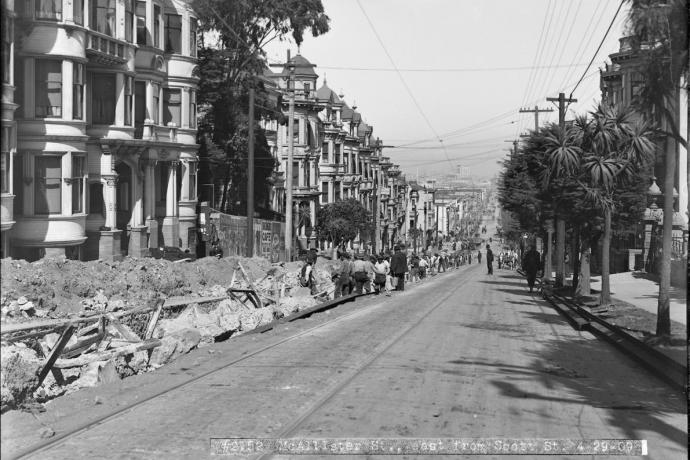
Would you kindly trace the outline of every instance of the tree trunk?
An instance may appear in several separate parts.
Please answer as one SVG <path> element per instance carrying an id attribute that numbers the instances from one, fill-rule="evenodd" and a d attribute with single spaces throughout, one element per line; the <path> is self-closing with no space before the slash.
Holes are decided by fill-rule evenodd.
<path id="1" fill-rule="evenodd" d="M 605 225 L 602 243 L 601 268 L 601 277 L 602 279 L 599 305 L 609 305 L 611 302 L 609 272 L 609 268 L 611 233 L 611 209 L 607 208 L 605 210 Z"/>
<path id="2" fill-rule="evenodd" d="M 574 225 L 572 233 L 571 246 L 570 255 L 571 253 L 572 269 L 573 275 L 572 286 L 572 290 L 573 294 L 575 293 L 579 282 L 579 268 L 580 264 L 579 255 L 580 254 L 579 247 L 579 229 L 577 225 Z"/>
<path id="3" fill-rule="evenodd" d="M 657 315 L 657 321 L 656 336 L 665 336 L 670 335 L 670 300 L 669 296 L 670 290 L 671 270 L 672 234 L 673 212 L 673 199 L 674 177 L 676 162 L 676 150 L 679 143 L 667 136 L 666 143 L 665 170 L 664 190 L 663 222 L 662 237 L 662 248 L 660 266 L 660 276 Z"/>
<path id="4" fill-rule="evenodd" d="M 586 297 L 591 296 L 590 284 L 591 276 L 590 267 L 590 263 L 591 249 L 589 240 L 586 238 L 581 241 L 579 271 L 579 278 L 576 291 L 575 290 L 576 295 Z"/>
<path id="5" fill-rule="evenodd" d="M 555 286 L 560 287 L 564 286 L 565 272 L 565 243 L 566 239 L 565 230 L 565 221 L 561 218 L 556 218 L 556 273 Z"/>

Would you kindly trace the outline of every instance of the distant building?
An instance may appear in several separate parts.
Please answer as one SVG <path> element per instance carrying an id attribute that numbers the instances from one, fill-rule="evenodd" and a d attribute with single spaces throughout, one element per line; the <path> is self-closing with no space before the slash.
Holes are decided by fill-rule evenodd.
<path id="1" fill-rule="evenodd" d="M 76 259 L 117 259 L 126 254 L 140 256 L 150 247 L 169 246 L 194 249 L 196 238 L 196 210 L 197 192 L 196 95 L 198 78 L 192 75 L 197 62 L 197 20 L 188 0 L 105 0 L 93 1 L 30 0 L 18 2 L 3 0 L 3 132 L 2 255 L 34 260 L 48 253 L 60 253 Z"/>

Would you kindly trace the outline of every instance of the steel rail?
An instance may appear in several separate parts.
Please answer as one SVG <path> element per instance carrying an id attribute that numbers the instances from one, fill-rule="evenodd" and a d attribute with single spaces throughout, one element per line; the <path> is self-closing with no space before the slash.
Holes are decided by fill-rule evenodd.
<path id="1" fill-rule="evenodd" d="M 15 459 L 26 458 L 35 454 L 47 451 L 64 443 L 70 439 L 99 426 L 110 422 L 155 399 L 189 385 L 202 379 L 283 344 L 297 339 L 318 329 L 344 321 L 354 315 L 360 314 L 360 309 L 332 319 L 303 331 L 279 340 L 233 360 L 229 362 L 167 388 L 161 390 L 153 394 L 120 407 L 116 410 L 96 418 L 63 433 L 59 434 L 48 440 L 35 444 L 8 456 L 8 458 Z M 348 302 L 367 294 L 352 294 L 329 302 L 327 308 L 315 309 L 308 314 L 311 314 Z M 290 315 L 288 322 L 297 319 L 294 315 Z M 239 337 L 250 337 L 249 332 Z M 438 306 L 437 304 L 432 310 Z"/>
<path id="2" fill-rule="evenodd" d="M 315 401 L 304 411 L 287 427 L 276 436 L 278 438 L 286 438 L 291 436 L 308 418 L 325 405 L 355 378 L 359 375 L 377 359 L 398 342 L 407 334 L 425 320 L 432 313 L 452 296 L 463 286 L 458 285 L 451 292 L 431 306 L 422 314 L 408 326 L 401 330 L 364 357 L 360 363 L 344 375 L 341 379 L 330 386 L 324 394 Z M 256 458 L 260 460 L 273 457 L 275 453 L 265 453 Z"/>
<path id="3" fill-rule="evenodd" d="M 53 448 L 86 431 L 114 420 L 123 415 L 148 402 L 198 381 L 206 377 L 285 343 L 295 340 L 316 330 L 345 320 L 354 315 L 358 314 L 360 310 L 357 310 L 332 319 L 303 331 L 272 343 L 215 368 L 155 393 L 140 400 L 134 401 L 116 410 L 85 423 L 69 431 L 57 435 L 49 440 L 28 447 L 7 457 L 14 459 L 24 458 Z M 353 300 L 351 296 L 342 297 L 342 303 Z M 239 337 L 250 337 L 248 333 Z M 331 303 L 331 307 L 336 306 Z"/>

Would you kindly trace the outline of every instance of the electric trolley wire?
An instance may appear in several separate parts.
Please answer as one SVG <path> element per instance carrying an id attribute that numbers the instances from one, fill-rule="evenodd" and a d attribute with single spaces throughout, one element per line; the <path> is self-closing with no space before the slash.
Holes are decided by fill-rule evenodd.
<path id="1" fill-rule="evenodd" d="M 401 73 L 398 69 L 392 57 L 385 46 L 377 31 L 362 5 L 360 0 L 356 1 L 378 41 L 391 63 L 412 100 L 425 121 L 440 143 L 444 143 L 440 137 L 424 112 L 413 93 L 410 89 Z M 447 153 L 444 148 L 445 155 L 450 163 L 451 161 Z"/>
<path id="2" fill-rule="evenodd" d="M 330 70 L 363 71 L 382 72 L 436 72 L 440 73 L 445 72 L 466 72 L 513 71 L 542 69 L 546 69 L 550 66 L 524 66 L 502 67 L 453 68 L 400 68 L 370 67 L 337 66 L 319 65 L 319 69 Z M 566 65 L 551 66 L 554 68 L 559 68 L 576 67 L 587 63 L 583 62 L 578 64 L 573 63 Z"/>
<path id="3" fill-rule="evenodd" d="M 566 34 L 565 39 L 563 46 L 565 46 L 569 41 L 572 34 L 573 29 L 578 17 L 579 12 L 581 8 L 583 0 L 579 0 L 573 17 L 570 22 L 570 26 Z M 553 67 L 554 69 L 560 67 L 563 57 L 563 53 L 559 53 L 557 64 Z M 557 72 L 552 72 L 547 84 L 545 84 L 545 87 L 549 87 L 553 80 Z"/>
<path id="4" fill-rule="evenodd" d="M 572 90 L 570 94 L 569 98 L 573 98 L 571 97 L 584 78 L 591 65 L 595 59 L 600 50 L 618 15 L 625 1 L 626 0 L 621 0 L 619 5 L 614 16 L 609 25 L 600 43 L 590 61 L 582 76 L 575 86 Z"/>

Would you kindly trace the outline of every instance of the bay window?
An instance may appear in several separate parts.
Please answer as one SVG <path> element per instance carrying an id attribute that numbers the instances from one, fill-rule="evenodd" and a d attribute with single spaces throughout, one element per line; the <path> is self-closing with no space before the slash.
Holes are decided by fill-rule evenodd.
<path id="1" fill-rule="evenodd" d="M 133 41 L 134 14 L 134 0 L 125 0 L 125 41 L 132 43 Z"/>
<path id="2" fill-rule="evenodd" d="M 20 58 L 16 58 L 14 68 L 14 81 L 17 86 L 14 93 L 14 103 L 18 105 L 16 109 L 14 114 L 16 119 L 24 118 L 24 95 L 25 87 L 19 86 L 24 80 L 24 75 L 25 71 L 24 67 L 25 63 L 24 59 Z"/>
<path id="3" fill-rule="evenodd" d="M 146 26 L 146 0 L 137 0 L 136 5 L 136 10 L 137 44 L 140 45 L 149 45 L 150 41 L 148 37 Z"/>
<path id="4" fill-rule="evenodd" d="M 189 172 L 188 176 L 189 180 L 188 199 L 192 200 L 196 198 L 197 180 L 197 162 L 189 162 L 188 164 Z"/>
<path id="5" fill-rule="evenodd" d="M 165 33 L 166 31 L 165 51 L 170 53 L 179 54 L 182 52 L 181 47 L 182 19 L 181 15 L 170 14 L 166 14 Z"/>
<path id="6" fill-rule="evenodd" d="M 197 38 L 198 24 L 196 18 L 190 18 L 190 33 L 189 37 L 190 55 L 196 58 L 197 54 Z"/>
<path id="7" fill-rule="evenodd" d="M 83 84 L 84 66 L 80 63 L 74 63 L 73 68 L 73 108 L 72 119 L 77 120 L 83 120 L 84 94 L 84 82 Z"/>
<path id="8" fill-rule="evenodd" d="M 62 62 L 58 60 L 35 60 L 35 114 L 36 118 L 60 118 L 62 115 Z"/>
<path id="9" fill-rule="evenodd" d="M 34 161 L 34 213 L 38 215 L 61 214 L 62 188 L 62 177 L 61 156 L 35 156 Z"/>
<path id="10" fill-rule="evenodd" d="M 164 88 L 164 109 L 163 124 L 168 126 L 168 123 L 174 123 L 178 126 L 180 126 L 181 114 L 181 89 L 174 89 Z"/>
<path id="11" fill-rule="evenodd" d="M 72 176 L 71 180 L 72 196 L 72 214 L 79 214 L 84 212 L 85 191 L 86 177 L 85 157 L 80 155 L 72 155 Z"/>
<path id="12" fill-rule="evenodd" d="M 104 124 L 109 125 L 113 124 L 115 119 L 116 99 L 116 79 L 115 74 L 93 74 L 92 79 L 92 124 Z"/>
<path id="13" fill-rule="evenodd" d="M 91 22 L 90 26 L 92 30 L 105 34 L 112 37 L 115 33 L 115 25 L 116 15 L 115 0 L 92 0 L 93 4 Z"/>
<path id="14" fill-rule="evenodd" d="M 62 19 L 62 0 L 35 0 L 35 19 L 54 20 L 58 21 Z"/>
<path id="15" fill-rule="evenodd" d="M 132 125 L 132 108 L 133 90 L 133 77 L 126 76 L 124 77 L 125 81 L 125 92 L 124 101 L 125 105 L 124 110 L 125 110 L 124 117 L 124 123 L 127 127 Z"/>

